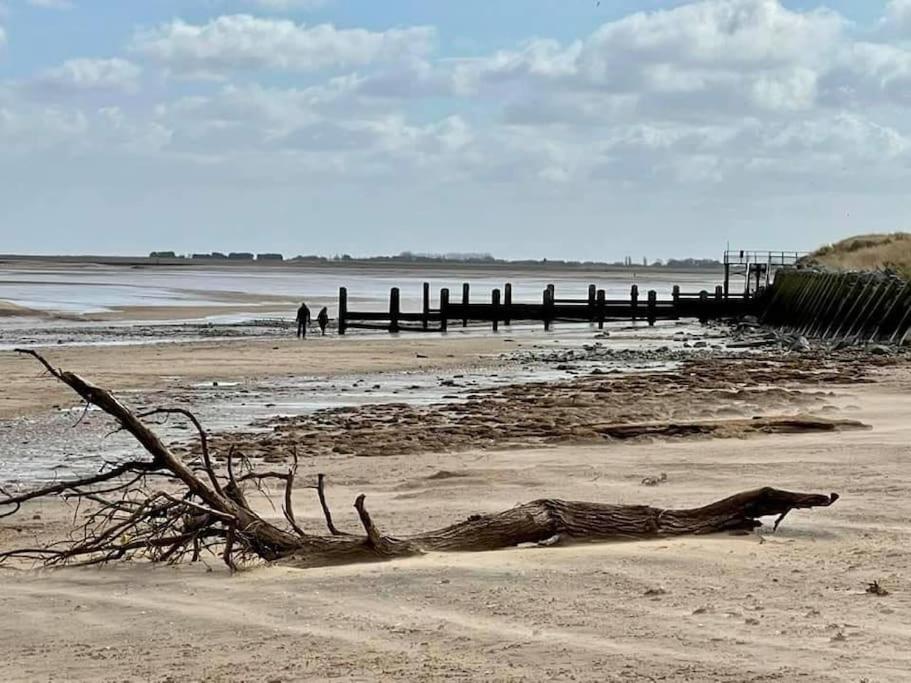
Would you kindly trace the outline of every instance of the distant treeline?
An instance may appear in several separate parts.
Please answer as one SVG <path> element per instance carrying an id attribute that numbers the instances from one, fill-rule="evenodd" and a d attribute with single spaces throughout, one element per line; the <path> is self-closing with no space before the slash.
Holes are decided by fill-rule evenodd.
<path id="1" fill-rule="evenodd" d="M 722 267 L 721 261 L 710 259 L 697 259 L 693 258 L 679 259 L 655 260 L 650 262 L 645 258 L 639 263 L 634 263 L 631 257 L 627 257 L 620 261 L 611 262 L 595 261 L 578 261 L 554 259 L 522 259 L 518 260 L 500 259 L 486 253 L 462 253 L 428 254 L 406 251 L 396 255 L 386 256 L 354 257 L 348 254 L 336 255 L 330 257 L 315 255 L 299 255 L 286 260 L 281 253 L 222 252 L 179 254 L 173 251 L 152 251 L 149 256 L 153 259 L 171 259 L 201 261 L 264 262 L 317 263 L 340 262 L 375 263 L 417 263 L 488 264 L 524 266 L 539 265 L 575 267 L 589 267 L 610 266 L 679 269 L 713 269 Z"/>

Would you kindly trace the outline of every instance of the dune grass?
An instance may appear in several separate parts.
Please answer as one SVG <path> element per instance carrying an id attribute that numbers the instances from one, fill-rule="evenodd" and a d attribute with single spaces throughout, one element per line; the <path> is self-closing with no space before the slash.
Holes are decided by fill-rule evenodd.
<path id="1" fill-rule="evenodd" d="M 862 271 L 891 270 L 907 278 L 911 275 L 911 233 L 898 232 L 889 234 L 870 234 L 851 237 L 820 248 L 804 259 L 808 264 L 841 271 Z"/>

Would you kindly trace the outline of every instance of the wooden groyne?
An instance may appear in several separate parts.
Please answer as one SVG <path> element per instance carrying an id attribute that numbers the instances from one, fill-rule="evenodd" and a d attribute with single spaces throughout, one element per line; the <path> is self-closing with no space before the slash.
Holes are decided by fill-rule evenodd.
<path id="1" fill-rule="evenodd" d="M 771 287 L 766 293 L 760 322 L 809 337 L 858 342 L 904 343 L 911 327 L 911 283 L 901 278 L 883 273 L 830 273 L 807 270 L 788 269 L 778 271 Z"/>
<path id="2" fill-rule="evenodd" d="M 423 283 L 421 311 L 409 312 L 401 310 L 400 288 L 391 288 L 388 309 L 384 311 L 356 311 L 349 309 L 347 287 L 339 288 L 338 332 L 344 335 L 348 329 L 384 330 L 393 333 L 405 331 L 447 331 L 452 323 L 466 328 L 470 323 L 489 323 L 495 332 L 502 325 L 509 325 L 515 322 L 539 322 L 548 331 L 555 322 L 589 322 L 602 328 L 605 322 L 642 320 L 653 326 L 657 320 L 697 319 L 702 322 L 714 319 L 731 318 L 754 312 L 756 300 L 747 294 L 724 296 L 723 286 L 716 287 L 714 291 L 683 292 L 675 285 L 670 299 L 659 299 L 656 291 L 650 290 L 642 297 L 636 284 L 631 287 L 629 298 L 608 299 L 605 291 L 593 284 L 588 287 L 587 296 L 578 298 L 557 298 L 554 285 L 549 285 L 543 290 L 540 302 L 517 302 L 513 300 L 511 283 L 491 290 L 483 302 L 472 301 L 470 283 L 463 283 L 459 298 L 452 297 L 448 288 L 441 289 L 434 308 L 429 283 Z"/>

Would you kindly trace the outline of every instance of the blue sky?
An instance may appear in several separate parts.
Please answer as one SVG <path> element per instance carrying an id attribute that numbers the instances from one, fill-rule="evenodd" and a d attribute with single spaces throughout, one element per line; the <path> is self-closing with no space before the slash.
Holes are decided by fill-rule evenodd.
<path id="1" fill-rule="evenodd" d="M 906 198 L 911 162 L 911 0 L 802 2 L 744 0 L 559 2 L 555 0 L 473 2 L 301 0 L 160 0 L 136 3 L 91 0 L 0 0 L 0 252 L 67 253 L 143 253 L 153 249 L 282 251 L 287 254 L 488 251 L 505 257 L 604 258 L 716 255 L 727 241 L 750 248 L 807 248 L 851 233 L 909 228 L 911 209 Z"/>

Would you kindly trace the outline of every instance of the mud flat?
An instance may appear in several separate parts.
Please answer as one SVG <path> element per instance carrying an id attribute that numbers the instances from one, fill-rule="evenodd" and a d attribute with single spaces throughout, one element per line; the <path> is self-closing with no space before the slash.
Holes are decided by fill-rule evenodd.
<path id="1" fill-rule="evenodd" d="M 792 512 L 777 532 L 459 554 L 437 554 L 379 564 L 305 570 L 282 566 L 258 567 L 232 576 L 213 558 L 208 566 L 154 567 L 139 563 L 88 570 L 1 570 L 0 601 L 11 618 L 0 625 L 5 651 L 0 676 L 7 679 L 214 680 L 430 679 L 541 680 L 710 680 L 903 681 L 911 668 L 911 508 L 906 446 L 911 436 L 911 368 L 903 356 L 748 354 L 736 359 L 707 354 L 634 374 L 597 374 L 517 387 L 444 387 L 469 395 L 432 405 L 362 406 L 266 420 L 255 429 L 219 430 L 215 438 L 250 447 L 271 431 L 276 454 L 314 429 L 313 453 L 301 453 L 301 487 L 325 471 L 338 526 L 356 532 L 358 520 L 350 502 L 366 492 L 375 521 L 388 533 L 409 533 L 542 497 L 687 507 L 759 485 L 842 494 L 830 509 Z M 285 368 L 319 367 L 323 379 L 354 371 L 458 371 L 458 367 L 501 366 L 504 353 L 527 363 L 506 338 L 346 340 L 342 346 L 278 345 L 266 340 L 154 348 L 114 357 L 96 348 L 61 348 L 53 362 L 140 396 L 210 379 L 221 367 L 225 379 L 294 373 Z M 757 430 L 749 439 L 638 434 L 632 441 L 596 432 L 603 424 L 744 423 L 767 416 L 811 415 L 845 427 L 793 433 Z M 4 392 L 5 409 L 38 415 L 72 401 L 24 360 L 4 354 L 0 360 L 13 391 Z M 39 504 L 0 522 L 0 546 L 58 538 L 70 527 L 72 510 L 58 504 Z M 323 521 L 312 491 L 300 487 L 294 495 L 298 519 L 305 528 L 319 529 Z M 332 450 L 342 439 L 362 456 Z M 876 580 L 889 595 L 865 591 Z"/>

